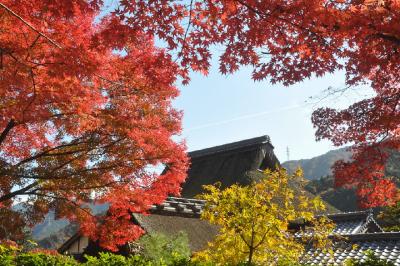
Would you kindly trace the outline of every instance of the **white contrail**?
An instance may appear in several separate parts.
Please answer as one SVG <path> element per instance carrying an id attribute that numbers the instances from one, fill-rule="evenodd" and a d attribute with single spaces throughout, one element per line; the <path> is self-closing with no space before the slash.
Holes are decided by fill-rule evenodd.
<path id="1" fill-rule="evenodd" d="M 183 131 L 188 132 L 201 129 L 217 126 L 230 123 L 232 122 L 241 120 L 251 118 L 262 116 L 279 112 L 284 111 L 300 108 L 304 107 L 306 105 L 301 105 L 297 104 L 295 105 L 289 106 L 273 110 L 250 114 L 237 117 L 226 120 L 215 122 L 205 124 L 193 127 Z"/>

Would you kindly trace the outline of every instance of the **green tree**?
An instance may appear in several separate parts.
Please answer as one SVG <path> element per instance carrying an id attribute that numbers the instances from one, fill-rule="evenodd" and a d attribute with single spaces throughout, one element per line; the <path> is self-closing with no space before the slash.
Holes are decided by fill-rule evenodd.
<path id="1" fill-rule="evenodd" d="M 397 201 L 394 205 L 385 207 L 379 215 L 378 218 L 382 220 L 382 222 L 384 225 L 384 229 L 387 231 L 400 231 L 400 201 Z"/>
<path id="2" fill-rule="evenodd" d="M 145 258 L 157 263 L 164 263 L 167 265 L 173 264 L 175 261 L 186 260 L 190 259 L 191 251 L 189 247 L 189 242 L 187 234 L 184 232 L 180 232 L 172 237 L 159 233 L 147 234 L 140 239 L 139 244 L 142 248 L 142 254 Z"/>
<path id="3" fill-rule="evenodd" d="M 204 186 L 208 193 L 203 194 L 202 198 L 206 200 L 205 208 L 202 214 L 202 219 L 206 219 L 211 223 L 220 226 L 220 232 L 214 241 L 210 243 L 207 249 L 195 255 L 197 260 L 211 261 L 219 265 L 237 265 L 244 262 L 249 265 L 278 265 L 296 263 L 304 250 L 304 243 L 294 236 L 288 229 L 289 222 L 301 218 L 311 225 L 308 232 L 307 237 L 302 238 L 319 247 L 327 247 L 330 242 L 327 237 L 333 229 L 333 224 L 325 218 L 317 219 L 313 216 L 315 212 L 321 211 L 325 208 L 320 198 L 308 199 L 302 191 L 295 195 L 290 186 L 291 181 L 303 175 L 300 169 L 293 175 L 288 175 L 283 168 L 276 171 L 265 170 L 265 177 L 259 182 L 246 187 L 234 185 L 224 190 L 212 185 Z"/>

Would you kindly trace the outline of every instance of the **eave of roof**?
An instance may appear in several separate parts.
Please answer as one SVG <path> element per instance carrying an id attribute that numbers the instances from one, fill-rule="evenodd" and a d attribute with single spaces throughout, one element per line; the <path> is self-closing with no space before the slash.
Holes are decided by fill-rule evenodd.
<path id="1" fill-rule="evenodd" d="M 360 241 L 367 241 L 386 240 L 384 241 L 393 240 L 400 241 L 400 232 L 378 232 L 376 233 L 369 233 L 355 234 L 343 235 L 343 237 L 347 238 L 347 241 L 355 242 Z"/>
<path id="2" fill-rule="evenodd" d="M 367 219 L 368 216 L 372 215 L 372 213 L 370 210 L 366 210 L 364 211 L 345 212 L 337 213 L 333 213 L 325 215 L 330 219 L 334 221 L 345 221 L 350 220 Z"/>
<path id="3" fill-rule="evenodd" d="M 66 251 L 67 251 L 70 246 L 78 239 L 81 237 L 81 233 L 79 232 L 76 233 L 70 237 L 67 241 L 58 248 L 57 251 L 62 254 Z"/>

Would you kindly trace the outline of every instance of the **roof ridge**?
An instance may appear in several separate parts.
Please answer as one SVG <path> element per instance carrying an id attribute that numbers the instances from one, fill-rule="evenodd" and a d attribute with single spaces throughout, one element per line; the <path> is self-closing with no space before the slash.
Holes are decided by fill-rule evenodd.
<path id="1" fill-rule="evenodd" d="M 367 216 L 370 212 L 370 210 L 360 210 L 362 211 L 357 211 L 341 212 L 329 213 L 325 215 L 345 215 L 360 214 L 367 214 Z M 321 216 L 323 216 L 322 214 Z"/>
<path id="2" fill-rule="evenodd" d="M 373 223 L 381 232 L 385 232 L 384 230 L 375 219 L 372 212 L 368 216 L 366 221 L 364 225 L 364 230 L 368 225 L 369 223 Z"/>
<path id="3" fill-rule="evenodd" d="M 400 240 L 400 232 L 376 232 L 372 233 L 360 233 L 352 234 L 340 235 L 347 238 L 349 239 L 347 240 L 354 241 L 359 241 L 363 240 L 367 241 L 372 240 Z"/>
<path id="4" fill-rule="evenodd" d="M 225 152 L 234 150 L 242 148 L 254 146 L 263 144 L 267 144 L 267 143 L 273 147 L 271 143 L 270 138 L 267 134 L 262 136 L 253 138 L 224 144 L 199 150 L 188 152 L 189 157 L 193 158 L 205 156 L 217 153 Z"/>
<path id="5" fill-rule="evenodd" d="M 204 203 L 207 201 L 205 200 L 192 198 L 178 197 L 174 197 L 170 196 L 165 200 L 171 200 L 182 201 L 184 203 L 183 201 L 190 202 L 199 202 Z"/>

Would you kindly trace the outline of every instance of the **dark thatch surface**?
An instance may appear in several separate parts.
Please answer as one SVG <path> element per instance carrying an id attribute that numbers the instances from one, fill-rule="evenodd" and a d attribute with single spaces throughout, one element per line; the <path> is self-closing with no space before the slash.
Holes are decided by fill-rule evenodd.
<path id="1" fill-rule="evenodd" d="M 177 216 L 173 216 L 153 214 L 149 215 L 134 214 L 134 218 L 139 225 L 149 234 L 156 233 L 160 233 L 164 234 L 168 236 L 173 236 L 177 235 L 181 231 L 185 232 L 188 236 L 190 248 L 192 252 L 199 251 L 207 247 L 207 243 L 212 240 L 216 236 L 218 232 L 218 228 L 216 226 L 209 223 L 198 218 L 193 218 Z"/>
<path id="2" fill-rule="evenodd" d="M 264 136 L 255 138 L 232 143 L 196 151 L 190 152 L 189 156 L 191 160 L 191 166 L 188 172 L 188 176 L 181 193 L 182 197 L 191 198 L 203 192 L 202 185 L 221 183 L 221 188 L 225 188 L 237 183 L 237 184 L 248 185 L 252 181 L 251 176 L 247 175 L 248 172 L 260 169 L 263 170 L 267 168 L 272 169 L 279 165 L 279 161 L 276 157 L 273 151 L 273 147 L 268 136 Z"/>

